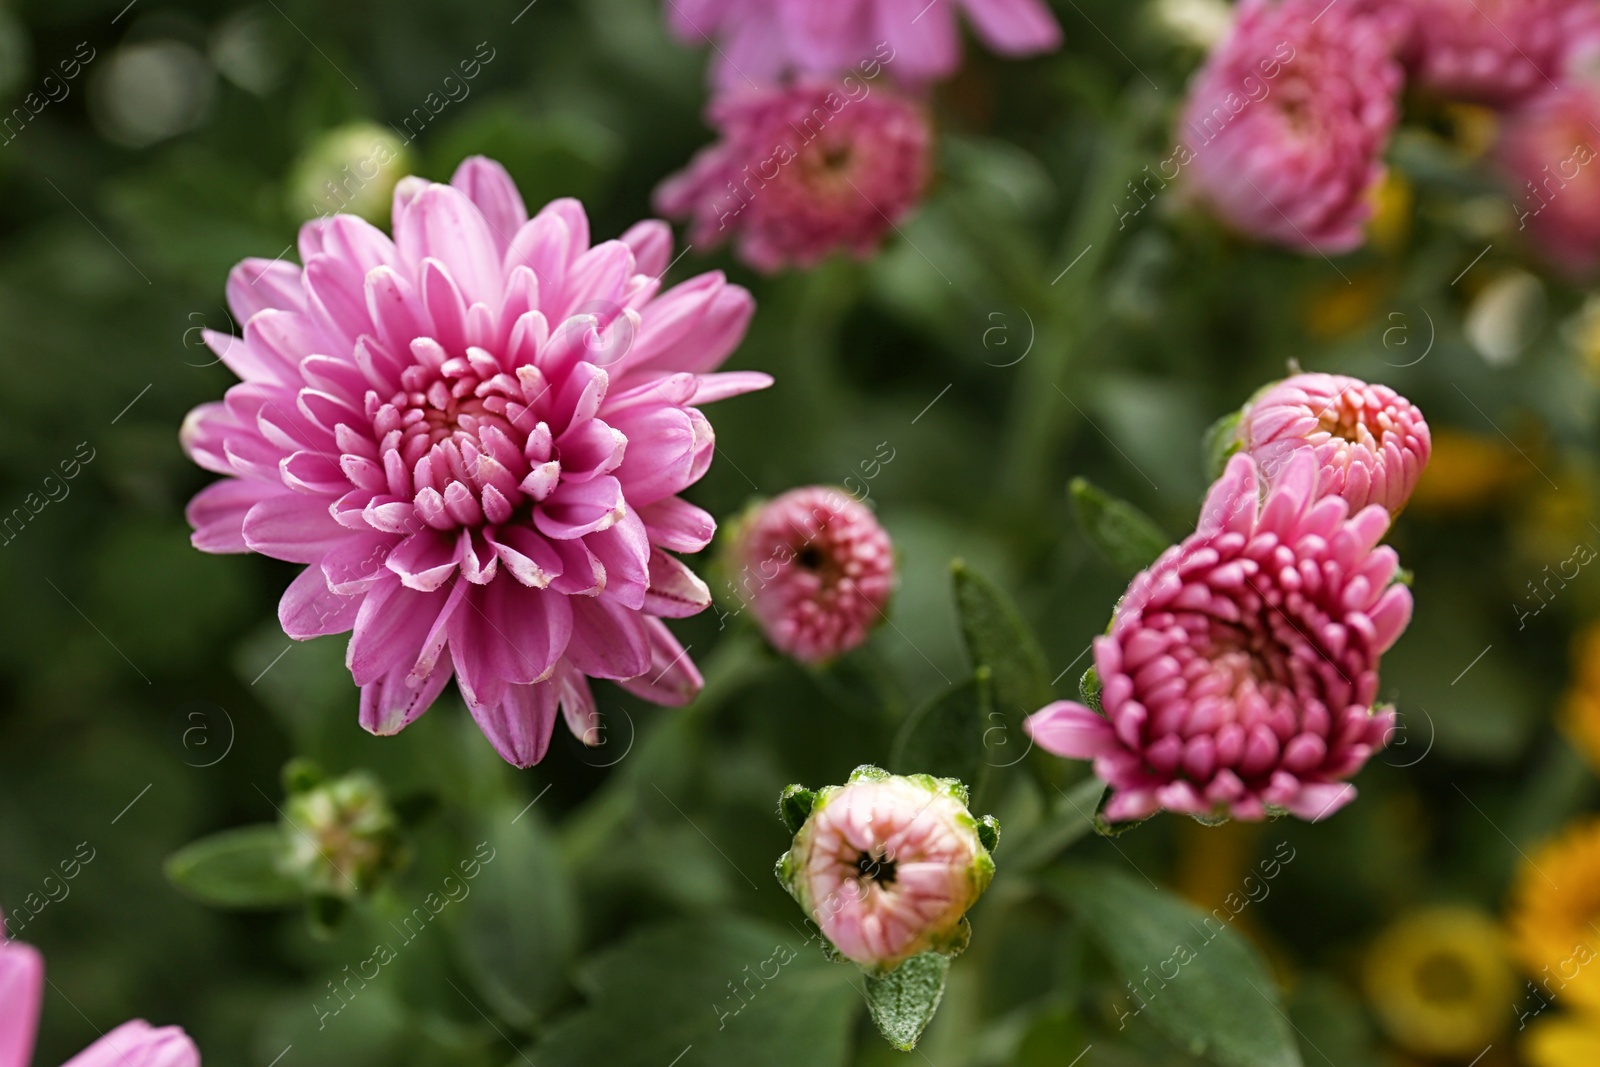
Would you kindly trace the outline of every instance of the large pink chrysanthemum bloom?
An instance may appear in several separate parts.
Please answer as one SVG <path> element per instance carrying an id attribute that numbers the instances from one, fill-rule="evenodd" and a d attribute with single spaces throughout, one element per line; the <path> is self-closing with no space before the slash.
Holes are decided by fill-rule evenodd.
<path id="1" fill-rule="evenodd" d="M 747 605 L 773 646 L 803 663 L 823 663 L 861 645 L 882 620 L 895 582 L 895 559 L 891 540 L 870 509 L 839 488 L 808 487 L 794 490 L 752 508 L 733 531 L 727 563 L 735 594 Z"/>
<path id="2" fill-rule="evenodd" d="M 372 733 L 392 735 L 427 709 L 453 674 L 478 724 L 508 761 L 526 767 L 544 756 L 559 705 L 576 735 L 591 739 L 597 712 L 585 678 L 615 679 L 641 697 L 672 705 L 687 702 L 702 684 L 694 666 L 660 620 L 693 614 L 710 603 L 706 586 L 669 552 L 698 552 L 714 536 L 713 518 L 675 495 L 698 480 L 711 462 L 714 433 L 697 406 L 771 384 L 756 373 L 710 374 L 741 340 L 753 307 L 748 292 L 708 273 L 657 296 L 672 241 L 665 223 L 649 222 L 591 248 L 586 215 L 575 200 L 555 201 L 532 219 L 500 165 L 472 158 L 447 185 L 406 178 L 394 195 L 394 241 L 354 216 L 313 221 L 300 230 L 303 265 L 247 259 L 230 276 L 227 295 L 245 336 L 207 335 L 211 347 L 244 382 L 191 413 L 181 435 L 186 450 L 201 467 L 231 476 L 199 493 L 188 509 L 197 548 L 215 552 L 253 551 L 308 566 L 281 599 L 279 618 L 290 637 L 302 639 L 354 629 L 346 660 L 361 690 L 360 721 Z"/>
<path id="3" fill-rule="evenodd" d="M 1061 29 L 1043 0 L 837 0 L 665 0 L 668 25 L 681 40 L 693 45 L 711 44 L 715 52 L 710 79 L 718 88 L 772 86 L 795 74 L 830 76 L 855 70 L 875 77 L 879 64 L 904 84 L 917 85 L 955 73 L 961 60 L 957 10 L 961 10 L 985 44 L 1004 55 L 1029 55 L 1053 50 L 1061 44 Z"/>
<path id="4" fill-rule="evenodd" d="M 1398 563 L 1393 548 L 1376 546 L 1390 523 L 1385 509 L 1372 505 L 1352 515 L 1341 496 L 1316 496 L 1317 463 L 1310 449 L 1296 452 L 1261 503 L 1256 464 L 1245 454 L 1236 454 L 1208 496 L 1197 531 L 1135 578 L 1094 652 L 1103 715 L 1070 700 L 1052 704 L 1031 716 L 1026 727 L 1040 747 L 1057 755 L 1094 761 L 1095 771 L 1113 790 L 1104 814 L 1111 821 L 1142 818 L 1160 810 L 1258 821 L 1274 809 L 1314 821 L 1330 814 L 1356 796 L 1347 780 L 1388 740 L 1395 719 L 1391 708 L 1374 710 L 1380 658 L 1406 627 L 1413 607 L 1409 589 L 1393 581 Z"/>
<path id="5" fill-rule="evenodd" d="M 1233 32 L 1216 48 L 1194 79 L 1176 133 L 1179 148 L 1172 162 L 1188 170 L 1190 191 L 1226 224 L 1247 235 L 1299 251 L 1344 252 L 1359 246 L 1372 208 L 1369 193 L 1385 173 L 1381 157 L 1398 114 L 1397 99 L 1404 75 L 1393 54 L 1393 24 L 1343 5 L 1305 0 L 1241 0 Z"/>
<path id="6" fill-rule="evenodd" d="M 1575 79 L 1510 113 L 1503 123 L 1497 158 L 1509 179 L 1520 231 L 1525 231 L 1541 255 L 1575 278 L 1592 275 L 1600 264 L 1600 81 Z"/>
<path id="7" fill-rule="evenodd" d="M 840 955 L 873 973 L 886 973 L 908 958 L 928 950 L 955 956 L 966 946 L 969 928 L 964 916 L 989 885 L 995 870 L 989 847 L 997 840 L 998 824 L 991 818 L 980 822 L 969 813 L 967 789 L 955 779 L 936 779 L 927 775 L 897 776 L 867 765 L 856 769 L 845 786 L 829 786 L 812 795 L 795 785 L 784 796 L 803 794 L 811 801 L 811 811 L 778 865 L 776 875 Z"/>
<path id="8" fill-rule="evenodd" d="M 1557 87 L 1576 66 L 1600 53 L 1600 4 L 1594 0 L 1405 0 L 1397 6 L 1410 16 L 1409 33 L 1403 51 L 1409 73 L 1419 86 L 1445 97 L 1499 107 L 1513 106 Z"/>
<path id="9" fill-rule="evenodd" d="M 789 265 L 807 268 L 840 249 L 865 259 L 875 251 L 886 233 L 917 206 L 929 176 L 931 132 L 925 108 L 883 86 L 871 91 L 859 85 L 853 95 L 840 84 L 809 82 L 784 89 L 729 93 L 712 101 L 707 119 L 718 131 L 721 140 L 698 153 L 685 170 L 665 180 L 656 191 L 656 209 L 666 216 L 692 219 L 691 242 L 709 248 L 733 239 L 742 258 L 756 269 L 770 272 Z"/>
<path id="10" fill-rule="evenodd" d="M 1419 409 L 1387 386 L 1369 384 L 1349 376 L 1302 372 L 1266 388 L 1243 409 L 1237 430 L 1240 447 L 1253 457 L 1270 482 L 1297 450 L 1311 449 L 1319 466 L 1318 495 L 1335 494 L 1344 498 L 1353 513 L 1375 503 L 1398 515 L 1413 491 L 1431 454 L 1431 433 Z"/>
<path id="11" fill-rule="evenodd" d="M 0 937 L 0 1067 L 29 1067 L 37 1033 L 45 977 L 43 959 L 34 947 Z M 118 1026 L 67 1062 L 66 1067 L 199 1067 L 200 1053 L 184 1031 L 174 1026 L 156 1028 L 139 1019 Z"/>

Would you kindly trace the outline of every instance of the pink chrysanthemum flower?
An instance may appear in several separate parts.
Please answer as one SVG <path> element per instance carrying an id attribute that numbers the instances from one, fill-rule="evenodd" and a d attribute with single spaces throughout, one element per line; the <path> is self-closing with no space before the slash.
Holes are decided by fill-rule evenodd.
<path id="1" fill-rule="evenodd" d="M 847 785 L 826 787 L 813 795 L 795 785 L 785 792 L 784 807 L 798 795 L 810 803 L 810 812 L 777 868 L 778 877 L 840 955 L 873 973 L 885 974 L 910 957 L 928 950 L 954 956 L 966 946 L 969 928 L 964 917 L 992 880 L 994 864 L 989 852 L 997 840 L 998 826 L 991 817 L 980 822 L 969 813 L 967 789 L 954 779 L 936 779 L 927 775 L 897 776 L 866 765 L 853 772 Z"/>
<path id="2" fill-rule="evenodd" d="M 1514 106 L 1561 85 L 1575 66 L 1600 54 L 1600 4 L 1593 0 L 1406 0 L 1398 6 L 1411 16 L 1410 31 L 1404 52 L 1409 72 L 1419 86 L 1446 97 L 1498 107 Z"/>
<path id="3" fill-rule="evenodd" d="M 668 551 L 699 551 L 713 536 L 713 518 L 675 495 L 701 478 L 712 458 L 714 433 L 697 406 L 769 385 L 767 375 L 711 374 L 741 339 L 754 306 L 748 293 L 709 273 L 657 296 L 672 244 L 666 224 L 649 221 L 591 249 L 586 215 L 575 200 L 554 201 L 530 221 L 516 188 L 499 164 L 472 158 L 446 186 L 408 178 L 395 190 L 394 241 L 354 216 L 313 221 L 300 230 L 303 265 L 247 259 L 230 276 L 227 295 L 245 336 L 207 335 L 213 350 L 244 382 L 185 420 L 182 442 L 197 464 L 230 477 L 200 492 L 188 509 L 197 548 L 217 552 L 253 551 L 309 566 L 282 597 L 279 620 L 296 640 L 354 629 L 346 660 L 361 690 L 360 721 L 370 732 L 392 735 L 427 709 L 453 674 L 478 724 L 507 760 L 526 767 L 544 756 L 558 705 L 579 737 L 593 738 L 597 711 L 585 678 L 615 679 L 637 695 L 670 705 L 686 702 L 701 686 L 700 676 L 660 619 L 694 614 L 710 603 L 707 587 Z"/>
<path id="4" fill-rule="evenodd" d="M 788 265 L 808 268 L 839 249 L 865 259 L 875 251 L 885 234 L 917 206 L 928 178 L 931 134 L 925 108 L 885 88 L 848 92 L 840 85 L 810 82 L 780 90 L 729 93 L 712 101 L 707 117 L 722 139 L 699 153 L 685 170 L 665 180 L 656 192 L 656 207 L 663 215 L 692 219 L 691 243 L 709 248 L 733 239 L 742 258 L 756 269 L 771 272 Z"/>
<path id="5" fill-rule="evenodd" d="M 37 1033 L 45 977 L 43 959 L 34 947 L 0 937 L 0 1067 L 29 1067 Z M 198 1067 L 200 1060 L 198 1049 L 183 1030 L 175 1026 L 156 1028 L 139 1019 L 118 1026 L 67 1062 L 66 1067 Z"/>
<path id="6" fill-rule="evenodd" d="M 875 78 L 880 64 L 905 84 L 918 85 L 955 73 L 961 59 L 957 11 L 962 10 L 983 42 L 1000 53 L 1021 56 L 1051 51 L 1061 45 L 1061 29 L 1043 0 L 947 0 L 927 5 L 899 0 L 667 0 L 665 12 L 670 29 L 690 45 L 713 44 L 716 57 L 711 68 L 712 84 L 723 89 L 774 85 L 791 75 L 831 76 L 855 70 Z"/>
<path id="7" fill-rule="evenodd" d="M 1353 513 L 1375 503 L 1398 515 L 1413 491 L 1431 454 L 1431 434 L 1420 410 L 1390 388 L 1339 375 L 1307 373 L 1292 376 L 1267 388 L 1243 409 L 1238 428 L 1238 441 L 1270 481 L 1297 450 L 1310 448 L 1319 464 L 1318 495 L 1335 494 L 1344 498 Z"/>
<path id="8" fill-rule="evenodd" d="M 1403 72 L 1393 55 L 1394 35 L 1392 24 L 1342 5 L 1306 0 L 1241 0 L 1233 32 L 1211 55 L 1193 81 L 1176 135 L 1180 148 L 1172 162 L 1188 169 L 1193 193 L 1228 225 L 1248 235 L 1295 250 L 1341 252 L 1360 246 L 1371 206 L 1369 194 L 1385 172 L 1380 158 L 1395 122 Z"/>
<path id="9" fill-rule="evenodd" d="M 1520 230 L 1525 230 L 1539 251 L 1549 261 L 1574 277 L 1592 275 L 1600 264 L 1600 131 L 1600 82 L 1574 79 L 1558 90 L 1546 93 L 1506 117 L 1496 156 L 1510 178 Z"/>
<path id="10" fill-rule="evenodd" d="M 1310 450 L 1298 450 L 1261 503 L 1256 464 L 1245 454 L 1236 454 L 1208 496 L 1197 531 L 1135 578 L 1094 652 L 1103 716 L 1070 700 L 1052 704 L 1031 716 L 1026 727 L 1041 748 L 1061 756 L 1094 760 L 1095 772 L 1114 790 L 1104 814 L 1111 821 L 1142 818 L 1159 810 L 1256 820 L 1277 809 L 1311 821 L 1324 818 L 1356 796 L 1347 781 L 1388 738 L 1395 722 L 1392 708 L 1374 710 L 1380 658 L 1406 627 L 1413 607 L 1409 589 L 1393 581 L 1398 562 L 1393 548 L 1376 546 L 1390 523 L 1385 509 L 1371 505 L 1352 516 L 1343 497 L 1316 495 L 1317 461 Z"/>
<path id="11" fill-rule="evenodd" d="M 741 520 L 732 537 L 729 564 L 735 593 L 747 604 L 774 648 L 805 663 L 822 663 L 861 645 L 882 619 L 896 580 L 893 543 L 870 509 L 838 488 L 809 487 L 793 490 L 757 506 Z"/>

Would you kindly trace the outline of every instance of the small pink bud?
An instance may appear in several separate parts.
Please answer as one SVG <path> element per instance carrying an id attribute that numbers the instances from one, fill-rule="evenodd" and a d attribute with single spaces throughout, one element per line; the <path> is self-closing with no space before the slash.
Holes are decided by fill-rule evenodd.
<path id="1" fill-rule="evenodd" d="M 1332 494 L 1344 497 L 1353 514 L 1369 504 L 1378 504 L 1397 515 L 1413 492 L 1431 453 L 1431 434 L 1420 410 L 1390 388 L 1339 375 L 1308 373 L 1294 375 L 1268 388 L 1244 408 L 1238 428 L 1238 440 L 1269 481 L 1275 481 L 1298 450 L 1311 449 L 1319 465 L 1317 496 Z"/>
<path id="2" fill-rule="evenodd" d="M 872 628 L 881 621 L 896 579 L 892 541 L 869 509 L 841 489 L 811 486 L 791 491 L 752 509 L 733 534 L 729 579 L 736 593 L 749 607 L 769 640 L 778 650 L 805 663 L 822 663 L 863 644 Z"/>
<path id="3" fill-rule="evenodd" d="M 855 770 L 845 786 L 829 786 L 813 795 L 795 785 L 784 794 L 783 809 L 787 817 L 809 802 L 809 812 L 777 869 L 779 879 L 819 928 L 837 952 L 872 974 L 884 975 L 912 956 L 931 951 L 953 957 L 965 947 L 970 931 L 964 916 L 988 886 L 995 868 L 989 851 L 998 839 L 998 824 L 989 816 L 980 822 L 969 813 L 967 789 L 958 781 L 925 775 L 897 776 L 868 765 Z"/>

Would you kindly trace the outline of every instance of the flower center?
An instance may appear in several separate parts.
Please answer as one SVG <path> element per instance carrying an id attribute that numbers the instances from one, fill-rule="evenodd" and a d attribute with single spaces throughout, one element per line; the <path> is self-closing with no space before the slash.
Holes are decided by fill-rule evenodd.
<path id="1" fill-rule="evenodd" d="M 863 850 L 856 860 L 855 867 L 858 875 L 862 880 L 876 882 L 882 885 L 893 885 L 896 880 L 896 861 L 889 859 L 883 854 L 876 856 Z"/>

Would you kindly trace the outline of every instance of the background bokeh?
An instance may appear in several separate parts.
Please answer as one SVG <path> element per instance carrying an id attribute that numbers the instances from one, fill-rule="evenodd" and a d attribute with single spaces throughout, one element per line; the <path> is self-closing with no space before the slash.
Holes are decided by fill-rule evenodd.
<path id="1" fill-rule="evenodd" d="M 1059 0 L 1065 49 L 1020 63 L 970 49 L 963 74 L 937 90 L 938 172 L 928 200 L 876 258 L 764 279 L 722 254 L 690 249 L 669 281 L 720 268 L 755 292 L 759 313 L 732 367 L 771 372 L 778 387 L 717 407 L 718 461 L 689 497 L 720 517 L 798 484 L 863 481 L 900 554 L 901 582 L 890 625 L 836 667 L 812 673 L 777 661 L 736 618 L 709 613 L 674 626 L 709 675 L 708 695 L 687 713 L 646 707 L 602 684 L 608 743 L 587 753 L 561 730 L 546 761 L 520 774 L 500 763 L 453 695 L 393 740 L 362 733 L 339 637 L 290 647 L 274 608 L 295 568 L 258 557 L 209 557 L 190 548 L 182 505 L 209 480 L 177 447 L 183 414 L 233 382 L 198 338 L 200 326 L 230 331 L 222 281 L 239 258 L 288 252 L 299 222 L 336 206 L 321 190 L 380 133 L 403 140 L 410 171 L 441 180 L 474 152 L 502 160 L 531 204 L 577 195 L 604 237 L 650 214 L 651 188 L 705 143 L 703 55 L 668 39 L 654 0 L 355 1 L 16 0 L 0 7 L 0 105 L 9 110 L 75 56 L 82 68 L 41 112 L 0 128 L 0 515 L 26 514 L 0 536 L 0 905 L 12 910 L 86 843 L 94 859 L 16 935 L 42 948 L 50 971 L 37 1063 L 58 1063 L 128 1016 L 184 1025 L 214 1065 L 568 1063 L 589 1025 L 621 1041 L 601 1062 L 669 1063 L 682 1020 L 603 1013 L 606 989 L 669 989 L 696 956 L 686 919 L 724 924 L 707 937 L 754 964 L 768 949 L 730 914 L 783 930 L 799 914 L 768 873 L 786 841 L 772 805 L 783 784 L 840 782 L 857 763 L 885 762 L 903 717 L 968 671 L 949 588 L 957 556 L 1014 595 L 1068 696 L 1126 578 L 1076 528 L 1066 486 L 1079 475 L 1140 506 L 1176 538 L 1189 530 L 1207 481 L 1200 440 L 1208 425 L 1293 364 L 1389 383 L 1424 409 L 1436 435 L 1433 465 L 1391 537 L 1415 577 L 1416 619 L 1386 663 L 1384 696 L 1399 703 L 1403 733 L 1357 780 L 1362 798 L 1328 823 L 1206 826 L 1173 816 L 1078 846 L 1060 863 L 1105 863 L 1215 907 L 1281 846 L 1296 856 L 1237 920 L 1282 983 L 1306 1062 L 1358 1067 L 1426 1058 L 1427 1043 L 1405 1035 L 1412 976 L 1386 928 L 1429 905 L 1470 908 L 1441 941 L 1485 954 L 1508 982 L 1461 990 L 1445 951 L 1439 1000 L 1467 999 L 1483 1039 L 1438 1061 L 1517 1064 L 1522 988 L 1497 938 L 1510 887 L 1535 846 L 1594 805 L 1594 771 L 1557 723 L 1585 684 L 1579 635 L 1600 612 L 1600 576 L 1550 579 L 1585 541 L 1596 548 L 1594 447 L 1600 316 L 1530 257 L 1484 154 L 1495 133 L 1487 113 L 1417 105 L 1394 145 L 1369 248 L 1330 262 L 1246 245 L 1189 211 L 1177 186 L 1140 199 L 1129 185 L 1171 153 L 1170 120 L 1198 60 L 1208 4 Z M 202 834 L 278 818 L 281 765 L 301 754 L 336 772 L 366 768 L 416 811 L 406 867 L 385 891 L 403 914 L 485 839 L 498 850 L 480 885 L 320 1028 L 332 981 L 372 952 L 359 923 L 314 938 L 303 911 L 217 912 L 179 893 L 161 873 L 165 857 Z M 1149 1027 L 1116 1025 L 1115 996 L 1075 917 L 1006 883 L 1004 843 L 994 890 L 973 914 L 976 935 L 919 1055 L 938 1067 L 1007 1063 L 1099 1065 L 1191 1062 Z M 836 972 L 818 964 L 751 1018 L 740 1057 L 696 1062 L 879 1063 L 891 1057 Z M 480 72 L 420 129 L 400 125 L 471 58 Z M 1001 816 L 1024 828 L 1049 805 L 1041 785 L 1007 795 Z M 1026 740 L 1006 729 L 983 739 L 996 765 L 1015 760 Z"/>

